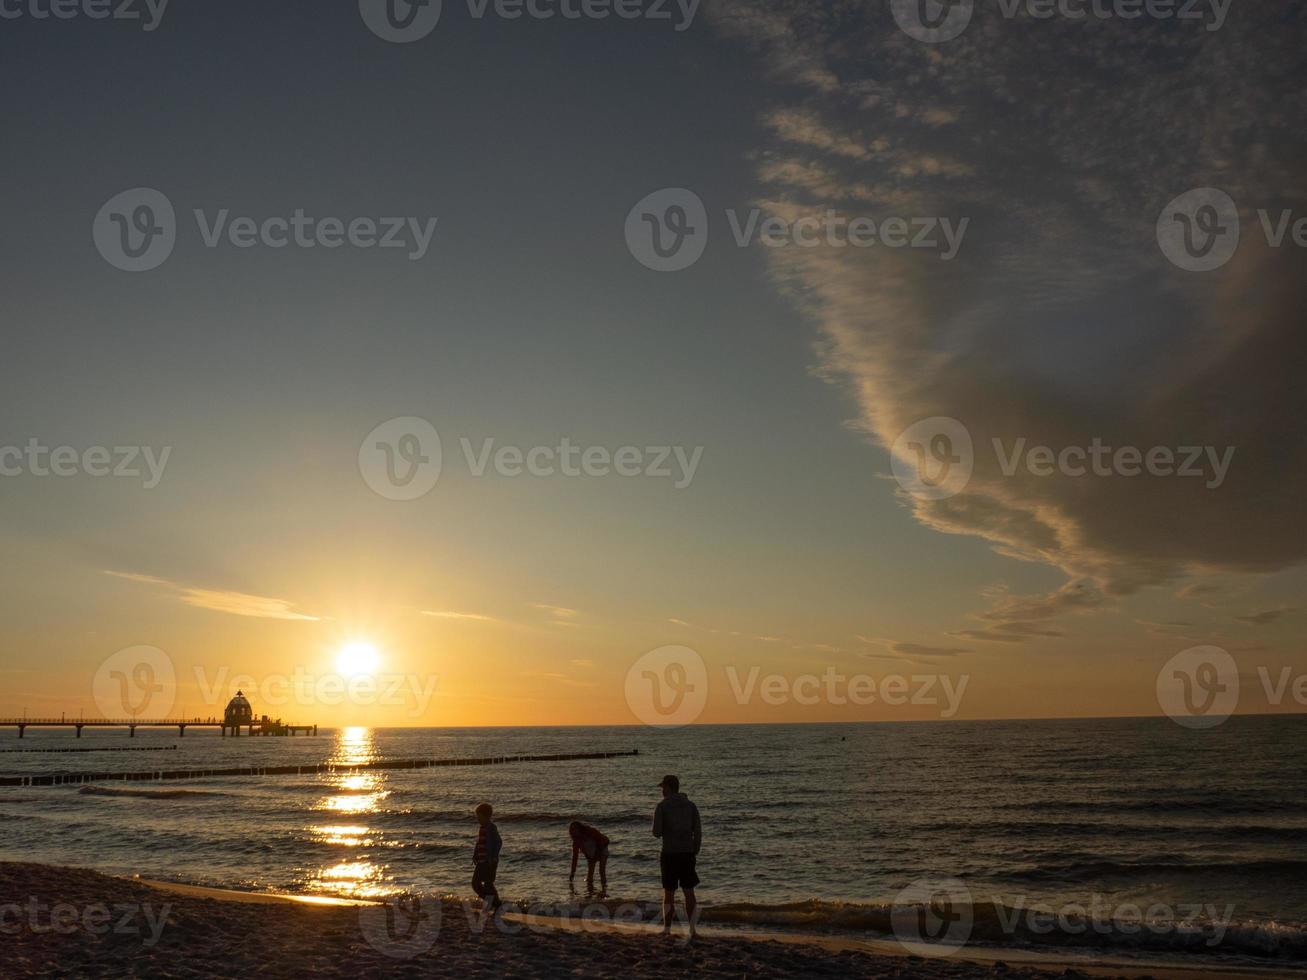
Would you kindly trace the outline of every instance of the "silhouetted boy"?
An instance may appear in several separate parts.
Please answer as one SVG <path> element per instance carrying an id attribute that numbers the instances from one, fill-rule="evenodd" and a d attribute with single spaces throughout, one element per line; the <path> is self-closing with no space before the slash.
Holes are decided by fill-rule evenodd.
<path id="1" fill-rule="evenodd" d="M 569 826 L 569 835 L 573 844 L 569 885 L 574 881 L 579 855 L 584 854 L 587 861 L 587 888 L 589 892 L 594 892 L 594 876 L 597 863 L 600 872 L 602 895 L 607 893 L 606 865 L 609 855 L 609 839 L 596 828 L 574 820 Z"/>
<path id="2" fill-rule="evenodd" d="M 502 903 L 495 886 L 495 880 L 499 857 L 502 847 L 502 840 L 496 826 L 491 820 L 493 809 L 489 803 L 481 803 L 476 807 L 475 814 L 480 825 L 474 852 L 474 870 L 472 885 L 474 892 L 484 901 L 489 900 L 489 908 L 491 912 L 498 910 Z"/>

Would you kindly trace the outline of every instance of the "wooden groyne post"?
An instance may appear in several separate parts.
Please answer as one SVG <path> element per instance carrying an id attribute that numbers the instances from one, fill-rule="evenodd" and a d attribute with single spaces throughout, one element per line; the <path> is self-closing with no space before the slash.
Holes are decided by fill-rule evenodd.
<path id="1" fill-rule="evenodd" d="M 421 759 L 391 760 L 354 764 L 326 763 L 313 764 L 199 769 L 155 770 L 128 772 L 55 773 L 0 777 L 0 786 L 42 786 L 80 784 L 110 781 L 129 781 L 134 782 L 279 775 L 306 775 L 387 770 L 418 769 L 457 766 L 479 766 L 531 762 L 555 762 L 606 759 L 639 755 L 639 749 L 624 751 L 543 755 L 510 755 L 457 759 Z"/>

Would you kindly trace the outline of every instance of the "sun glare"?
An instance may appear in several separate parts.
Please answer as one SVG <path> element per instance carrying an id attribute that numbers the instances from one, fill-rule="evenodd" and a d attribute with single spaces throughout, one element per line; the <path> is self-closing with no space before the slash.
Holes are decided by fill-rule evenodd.
<path id="1" fill-rule="evenodd" d="M 339 651 L 336 661 L 336 666 L 339 673 L 347 677 L 368 675 L 374 672 L 379 664 L 379 653 L 371 643 L 356 641 L 348 644 Z"/>

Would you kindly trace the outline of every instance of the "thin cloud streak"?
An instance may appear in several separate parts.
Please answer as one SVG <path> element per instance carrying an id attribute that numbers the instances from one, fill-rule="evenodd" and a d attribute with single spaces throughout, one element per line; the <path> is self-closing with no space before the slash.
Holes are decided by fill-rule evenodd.
<path id="1" fill-rule="evenodd" d="M 496 622 L 495 618 L 487 615 L 447 610 L 421 610 L 420 614 L 424 616 L 443 619 L 485 622 Z"/>
<path id="2" fill-rule="evenodd" d="M 296 621 L 319 621 L 320 617 L 313 616 L 295 611 L 292 603 L 287 600 L 260 596 L 228 590 L 218 590 L 189 586 L 159 577 L 136 573 L 106 570 L 105 574 L 132 582 L 154 586 L 173 593 L 185 604 L 198 608 L 246 617 Z"/>

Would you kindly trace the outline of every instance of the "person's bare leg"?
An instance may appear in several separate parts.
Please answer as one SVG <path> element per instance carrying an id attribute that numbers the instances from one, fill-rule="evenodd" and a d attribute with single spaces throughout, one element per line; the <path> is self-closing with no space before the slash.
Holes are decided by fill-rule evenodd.
<path id="1" fill-rule="evenodd" d="M 591 860 L 588 860 L 587 877 L 587 894 L 593 894 L 594 890 L 595 861 Z"/>
<path id="2" fill-rule="evenodd" d="M 689 928 L 689 938 L 695 938 L 696 934 L 695 922 L 696 900 L 695 893 L 693 888 L 683 888 L 684 896 L 684 902 Z"/>
<path id="3" fill-rule="evenodd" d="M 599 860 L 599 866 L 601 882 L 601 895 L 607 895 L 607 885 L 606 868 L 607 858 L 604 857 Z"/>
<path id="4" fill-rule="evenodd" d="M 664 889 L 663 906 L 663 935 L 670 935 L 675 913 L 675 889 Z"/>

